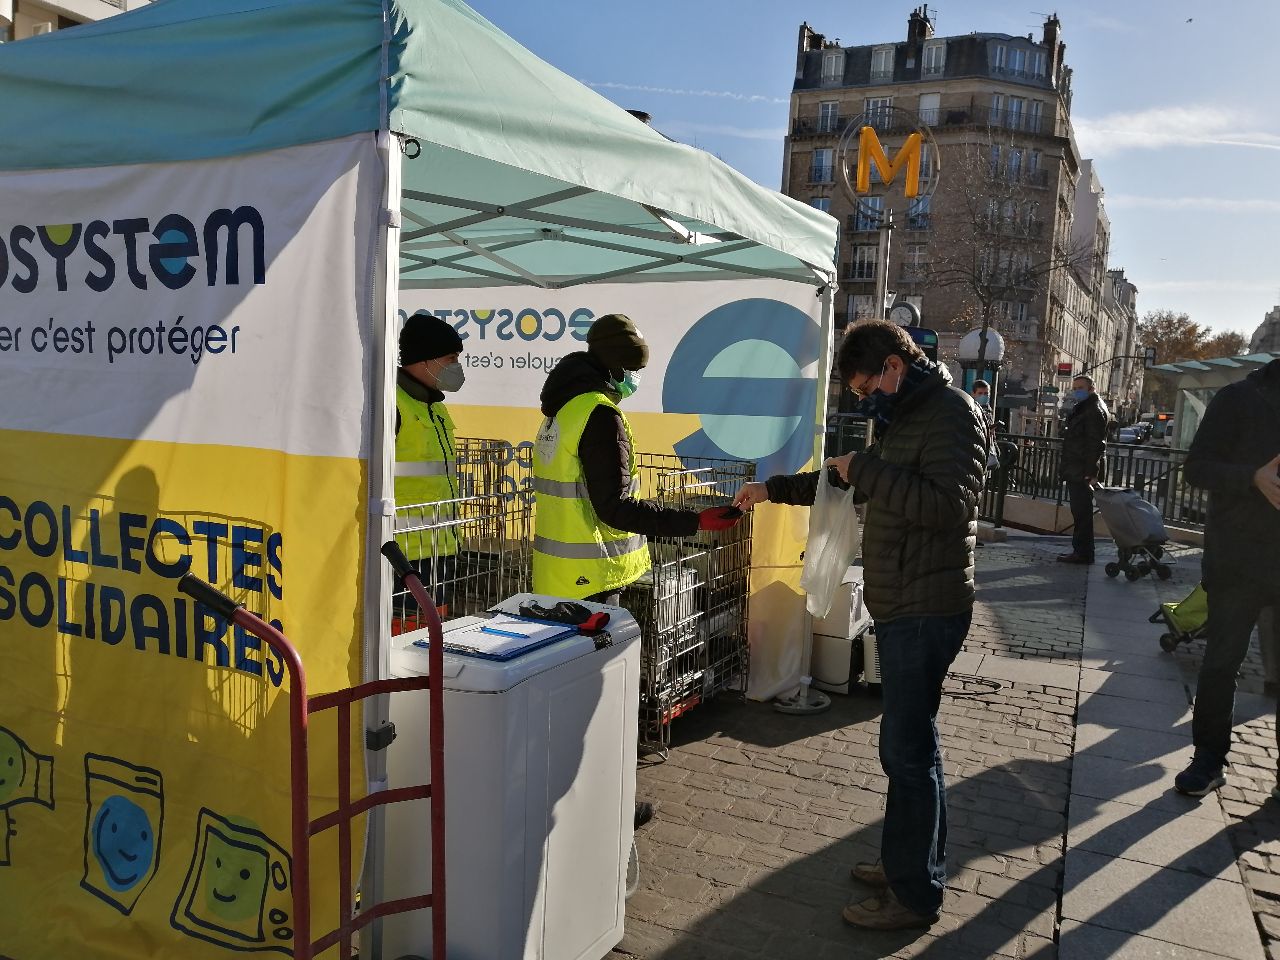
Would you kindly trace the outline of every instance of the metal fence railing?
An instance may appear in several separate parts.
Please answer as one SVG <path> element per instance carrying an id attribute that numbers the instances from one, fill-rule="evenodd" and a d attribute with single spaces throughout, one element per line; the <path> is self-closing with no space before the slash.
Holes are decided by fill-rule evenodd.
<path id="1" fill-rule="evenodd" d="M 1188 485 L 1182 472 L 1188 451 L 1145 444 L 1107 444 L 1104 475 L 1098 479 L 1107 486 L 1132 488 L 1158 508 L 1166 523 L 1183 528 L 1202 529 L 1207 515 L 1207 491 Z M 979 509 L 979 518 L 1002 524 L 1006 497 L 1011 496 L 1065 503 L 1068 495 L 1061 477 L 1062 439 L 1014 434 L 997 435 L 1001 464 L 990 471 Z M 866 421 L 859 417 L 838 414 L 828 418 L 826 456 L 831 456 L 865 448 L 866 442 Z"/>
<path id="2" fill-rule="evenodd" d="M 1108 444 L 1105 455 L 1105 470 L 1099 479 L 1105 486 L 1132 488 L 1159 509 L 1166 523 L 1185 528 L 1202 529 L 1207 515 L 1207 492 L 1186 482 L 1183 470 L 1188 451 L 1145 444 Z M 993 471 L 980 512 L 981 517 L 998 523 L 1003 520 L 1003 497 L 1010 495 L 1064 503 L 1067 498 L 1065 486 L 1061 480 L 1062 439 L 1003 434 L 997 439 L 1017 453 L 1006 458 L 1007 465 Z"/>

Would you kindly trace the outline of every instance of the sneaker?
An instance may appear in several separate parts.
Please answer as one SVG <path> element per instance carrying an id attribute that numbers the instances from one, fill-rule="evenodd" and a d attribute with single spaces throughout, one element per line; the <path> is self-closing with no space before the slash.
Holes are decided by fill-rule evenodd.
<path id="1" fill-rule="evenodd" d="M 880 930 L 889 930 L 927 928 L 938 921 L 939 916 L 936 912 L 930 915 L 916 913 L 900 903 L 890 888 L 879 895 L 847 906 L 842 911 L 842 918 L 849 924 L 864 928 Z"/>
<path id="2" fill-rule="evenodd" d="M 873 863 L 860 862 L 855 864 L 849 872 L 852 879 L 878 889 L 886 889 L 889 885 L 882 862 L 878 861 Z"/>
<path id="3" fill-rule="evenodd" d="M 1175 777 L 1174 784 L 1175 790 L 1186 795 L 1199 797 L 1207 795 L 1226 783 L 1221 764 L 1206 757 L 1197 756 L 1193 758 L 1187 767 Z"/>
<path id="4" fill-rule="evenodd" d="M 634 811 L 634 829 L 638 829 L 651 821 L 655 813 L 655 809 L 652 803 L 645 801 L 636 801 Z"/>

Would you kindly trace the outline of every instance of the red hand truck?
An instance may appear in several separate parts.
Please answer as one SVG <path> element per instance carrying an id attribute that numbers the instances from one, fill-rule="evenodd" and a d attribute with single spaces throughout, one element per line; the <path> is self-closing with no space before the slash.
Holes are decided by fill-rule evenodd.
<path id="1" fill-rule="evenodd" d="M 445 905 L 443 634 L 437 607 L 394 539 L 385 543 L 381 549 L 418 603 L 430 634 L 428 677 L 378 680 L 308 698 L 305 673 L 299 652 L 281 631 L 205 582 L 187 573 L 179 580 L 178 589 L 232 623 L 253 634 L 279 655 L 290 676 L 290 770 L 294 960 L 310 960 L 337 944 L 342 960 L 350 956 L 353 934 L 380 918 L 419 909 L 432 909 L 432 947 L 434 960 L 446 960 Z M 351 853 L 351 820 L 375 808 L 389 803 L 430 799 L 431 887 L 427 893 L 372 905 L 362 904 L 359 914 L 354 911 Z M 430 783 L 382 790 L 352 801 L 350 783 L 352 706 L 374 695 L 428 690 Z M 309 798 L 308 722 L 311 715 L 330 709 L 337 709 L 338 806 L 333 812 L 312 820 Z M 310 838 L 334 827 L 338 829 L 340 926 L 312 940 L 310 911 Z"/>

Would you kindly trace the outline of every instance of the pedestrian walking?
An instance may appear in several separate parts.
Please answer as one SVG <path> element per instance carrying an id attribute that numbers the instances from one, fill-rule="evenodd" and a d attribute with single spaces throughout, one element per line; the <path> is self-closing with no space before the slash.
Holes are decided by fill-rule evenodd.
<path id="1" fill-rule="evenodd" d="M 1073 521 L 1072 551 L 1057 558 L 1059 562 L 1088 565 L 1094 563 L 1095 553 L 1093 515 L 1094 505 L 1092 486 L 1103 474 L 1107 431 L 1110 415 L 1100 396 L 1096 393 L 1093 378 L 1081 374 L 1072 380 L 1074 404 L 1065 421 L 1062 449 L 1061 478 L 1066 484 Z"/>
<path id="2" fill-rule="evenodd" d="M 937 921 L 946 880 L 947 815 L 944 776 L 936 722 L 944 678 L 970 627 L 974 597 L 974 555 L 977 509 L 988 450 L 987 425 L 978 408 L 952 381 L 945 367 L 927 359 L 901 327 L 881 320 L 853 326 L 841 345 L 837 362 L 841 382 L 862 399 L 876 422 L 877 441 L 865 451 L 831 459 L 825 464 L 866 504 L 862 547 L 867 608 L 875 620 L 883 697 L 879 753 L 888 784 L 880 862 L 855 864 L 853 876 L 878 890 L 877 896 L 846 906 L 842 917 L 853 925 L 878 929 L 926 927 Z M 746 509 L 764 501 L 812 505 L 824 470 L 745 484 L 733 502 Z"/>
<path id="3" fill-rule="evenodd" d="M 1280 606 L 1280 362 L 1278 358 L 1240 382 L 1223 387 L 1211 400 L 1193 440 L 1183 471 L 1188 483 L 1209 490 L 1209 511 L 1206 525 L 1202 577 L 1208 603 L 1205 652 L 1198 678 L 1193 715 L 1193 760 L 1174 778 L 1177 791 L 1200 797 L 1224 785 L 1223 770 L 1230 746 L 1237 675 L 1249 648 L 1249 638 L 1263 608 Z"/>

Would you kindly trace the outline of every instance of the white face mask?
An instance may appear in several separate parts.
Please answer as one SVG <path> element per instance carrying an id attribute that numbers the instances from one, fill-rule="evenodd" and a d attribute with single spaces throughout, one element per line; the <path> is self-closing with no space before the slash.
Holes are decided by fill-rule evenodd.
<path id="1" fill-rule="evenodd" d="M 443 392 L 454 392 L 460 389 L 465 381 L 465 372 L 461 364 L 455 361 L 444 366 L 434 374 L 437 387 Z"/>

